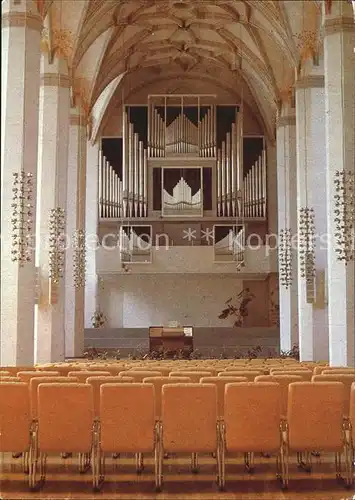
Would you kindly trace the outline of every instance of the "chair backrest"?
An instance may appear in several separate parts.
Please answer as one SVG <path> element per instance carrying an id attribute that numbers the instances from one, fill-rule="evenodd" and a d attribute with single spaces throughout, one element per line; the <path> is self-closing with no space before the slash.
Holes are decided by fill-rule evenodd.
<path id="1" fill-rule="evenodd" d="M 133 377 L 108 376 L 91 376 L 86 379 L 86 383 L 91 384 L 93 388 L 94 406 L 95 417 L 99 417 L 100 409 L 100 389 L 102 384 L 109 383 L 133 383 L 134 381 Z"/>
<path id="2" fill-rule="evenodd" d="M 91 384 L 61 383 L 44 383 L 38 385 L 38 444 L 40 452 L 49 453 L 59 453 L 67 450 L 76 453 L 89 453 L 92 446 L 92 439 L 94 418 L 93 395 L 93 390 Z"/>
<path id="3" fill-rule="evenodd" d="M 248 382 L 254 382 L 255 377 L 262 375 L 263 373 L 262 371 L 252 370 L 238 370 L 236 371 L 228 371 L 228 376 L 235 376 L 242 377 L 246 378 Z M 218 375 L 219 376 L 225 376 L 221 371 Z"/>
<path id="4" fill-rule="evenodd" d="M 200 379 L 200 383 L 211 383 L 216 385 L 217 389 L 217 412 L 218 418 L 224 418 L 224 400 L 225 388 L 226 384 L 231 383 L 248 382 L 246 377 L 231 376 L 225 375 L 227 376 L 219 376 L 203 377 Z"/>
<path id="5" fill-rule="evenodd" d="M 227 451 L 242 452 L 273 452 L 279 450 L 281 435 L 280 431 L 281 413 L 281 390 L 278 384 L 270 382 L 246 382 L 248 383 L 230 384 L 226 384 L 225 395 L 225 404 L 224 417 L 226 433 L 226 447 Z"/>
<path id="6" fill-rule="evenodd" d="M 211 374 L 209 371 L 195 370 L 183 370 L 179 371 L 174 371 L 170 372 L 170 377 L 179 377 L 181 376 L 190 378 L 191 382 L 194 383 L 199 383 L 199 382 L 202 377 L 211 376 Z"/>
<path id="7" fill-rule="evenodd" d="M 132 377 L 136 383 L 142 383 L 143 379 L 147 377 L 151 377 L 162 376 L 161 372 L 157 371 L 147 370 L 137 370 L 139 371 L 131 370 L 120 371 L 119 376 L 130 377 Z"/>
<path id="8" fill-rule="evenodd" d="M 3 382 L 20 382 L 22 381 L 18 378 L 14 376 L 3 376 L 5 377 L 0 377 L 0 383 Z"/>
<path id="9" fill-rule="evenodd" d="M 11 376 L 11 372 L 4 370 L 0 370 L 0 380 L 4 377 L 9 377 Z"/>
<path id="10" fill-rule="evenodd" d="M 272 375 L 276 375 L 281 376 L 279 375 L 293 376 L 297 376 L 301 377 L 302 381 L 309 382 L 312 380 L 313 375 L 312 371 L 306 370 L 286 370 L 282 371 L 272 372 Z"/>
<path id="11" fill-rule="evenodd" d="M 21 371 L 35 371 L 35 368 L 32 366 L 5 366 L 1 368 L 3 369 L 1 370 L 9 372 L 11 375 L 12 376 L 17 376 L 17 373 Z"/>
<path id="12" fill-rule="evenodd" d="M 281 396 L 281 412 L 283 417 L 285 418 L 287 414 L 289 385 L 294 382 L 302 382 L 302 377 L 298 375 L 292 375 L 294 374 L 289 375 L 277 372 L 272 375 L 262 376 L 255 378 L 255 382 L 272 382 L 280 384 Z"/>
<path id="13" fill-rule="evenodd" d="M 106 363 L 108 364 L 101 363 L 103 364 L 98 364 L 88 365 L 87 369 L 85 370 L 90 371 L 102 371 L 109 372 L 111 376 L 117 376 L 120 372 L 125 370 L 125 365 L 123 364 L 112 364 Z"/>
<path id="14" fill-rule="evenodd" d="M 133 384 L 102 384 L 100 390 L 100 412 L 101 434 L 101 448 L 103 452 L 117 452 L 124 453 L 151 452 L 154 448 L 155 408 L 155 392 L 153 384 L 141 383 L 135 383 Z"/>
<path id="15" fill-rule="evenodd" d="M 185 368 L 183 368 L 175 370 L 173 371 L 185 371 L 196 372 L 200 372 L 202 371 L 207 373 L 212 376 L 213 376 L 218 373 L 214 367 L 206 366 L 201 365 L 201 366 Z"/>
<path id="16" fill-rule="evenodd" d="M 215 452 L 217 447 L 217 435 L 216 431 L 217 417 L 217 387 L 213 384 L 199 384 L 191 383 L 189 384 L 182 384 L 164 385 L 162 389 L 162 414 L 163 436 L 163 447 L 166 452 L 184 452 L 188 453 L 199 452 Z"/>
<path id="17" fill-rule="evenodd" d="M 162 397 L 162 389 L 163 385 L 169 384 L 182 383 L 190 383 L 191 379 L 188 377 L 176 377 L 163 376 L 159 377 L 148 377 L 143 379 L 143 383 L 150 383 L 154 385 L 155 389 L 155 409 L 156 419 L 160 419 L 161 415 Z"/>
<path id="18" fill-rule="evenodd" d="M 78 383 L 78 379 L 74 377 L 58 377 L 52 376 L 54 377 L 34 377 L 30 379 L 29 386 L 30 397 L 31 419 L 38 419 L 38 386 L 42 383 Z"/>
<path id="19" fill-rule="evenodd" d="M 334 367 L 335 368 L 328 367 L 327 369 L 323 369 L 322 372 L 322 374 L 326 375 L 333 374 L 344 374 L 355 375 L 355 369 L 353 368 L 346 367 L 342 368 L 338 368 Z"/>
<path id="20" fill-rule="evenodd" d="M 355 383 L 353 383 L 351 387 L 350 404 L 349 418 L 350 420 L 352 432 L 352 438 L 353 448 L 355 451 Z"/>
<path id="21" fill-rule="evenodd" d="M 313 371 L 308 369 L 310 368 L 304 367 L 302 366 L 297 364 L 296 366 L 292 365 L 283 365 L 276 367 L 274 367 L 270 368 L 270 374 L 272 374 L 275 372 L 279 372 L 288 371 L 286 372 L 293 371 L 303 371 L 307 372 L 311 371 L 311 372 Z"/>
<path id="22" fill-rule="evenodd" d="M 79 383 L 86 383 L 86 381 L 89 377 L 100 376 L 106 376 L 110 377 L 111 376 L 110 372 L 106 371 L 100 371 L 96 370 L 92 371 L 85 371 L 81 370 L 83 371 L 77 371 L 69 372 L 68 375 L 70 377 L 76 377 L 79 381 Z"/>
<path id="23" fill-rule="evenodd" d="M 30 409 L 30 401 L 28 387 L 27 383 L 15 382 L 0 382 L 0 452 L 23 452 L 28 450 L 30 445 L 30 428 L 31 424 Z"/>
<path id="24" fill-rule="evenodd" d="M 17 377 L 23 382 L 25 382 L 29 383 L 32 377 L 47 377 L 60 376 L 59 372 L 57 371 L 21 371 L 17 373 Z"/>
<path id="25" fill-rule="evenodd" d="M 313 382 L 342 382 L 344 389 L 343 393 L 344 397 L 344 415 L 347 416 L 349 415 L 350 403 L 350 390 L 352 385 L 355 381 L 355 374 L 337 373 L 332 373 L 326 374 L 325 375 L 323 371 L 321 375 L 315 375 L 311 378 Z"/>
<path id="26" fill-rule="evenodd" d="M 344 393 L 343 385 L 339 382 L 296 382 L 289 385 L 289 391 L 287 418 L 289 429 L 289 444 L 291 449 L 295 451 L 339 451 L 343 445 L 343 433 L 342 429 L 344 410 Z"/>
<path id="27" fill-rule="evenodd" d="M 319 375 L 321 374 L 323 370 L 327 369 L 330 367 L 327 365 L 318 365 L 313 368 L 313 375 Z"/>

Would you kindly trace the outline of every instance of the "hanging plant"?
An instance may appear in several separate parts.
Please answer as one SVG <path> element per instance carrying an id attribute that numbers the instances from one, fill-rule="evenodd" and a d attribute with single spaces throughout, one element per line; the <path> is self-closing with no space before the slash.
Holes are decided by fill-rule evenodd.
<path id="1" fill-rule="evenodd" d="M 248 315 L 248 307 L 250 303 L 256 296 L 251 292 L 249 288 L 245 288 L 237 295 L 235 299 L 232 297 L 228 299 L 225 303 L 227 307 L 222 310 L 218 317 L 220 319 L 226 319 L 230 317 L 234 317 L 235 318 L 233 326 L 238 327 L 242 327 L 244 318 Z"/>
<path id="2" fill-rule="evenodd" d="M 91 319 L 93 328 L 100 328 L 104 326 L 107 320 L 106 316 L 104 315 L 102 311 L 98 310 L 97 309 Z"/>

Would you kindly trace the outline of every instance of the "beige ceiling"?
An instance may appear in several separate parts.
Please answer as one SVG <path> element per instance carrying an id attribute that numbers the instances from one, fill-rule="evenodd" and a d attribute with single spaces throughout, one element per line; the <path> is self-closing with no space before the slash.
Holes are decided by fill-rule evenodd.
<path id="1" fill-rule="evenodd" d="M 89 114 L 111 81 L 117 80 L 117 87 L 106 106 L 106 115 L 115 106 L 120 106 L 121 101 L 138 102 L 159 87 L 159 93 L 183 92 L 190 93 L 214 93 L 219 97 L 237 102 L 244 98 L 268 134 L 273 137 L 276 114 L 281 98 L 293 83 L 296 69 L 302 56 L 318 46 L 321 21 L 320 1 L 311 0 L 290 0 L 286 1 L 256 0 L 38 0 L 39 8 L 45 20 L 44 34 L 50 53 L 61 52 L 67 58 L 73 83 L 74 95 L 80 96 Z"/>

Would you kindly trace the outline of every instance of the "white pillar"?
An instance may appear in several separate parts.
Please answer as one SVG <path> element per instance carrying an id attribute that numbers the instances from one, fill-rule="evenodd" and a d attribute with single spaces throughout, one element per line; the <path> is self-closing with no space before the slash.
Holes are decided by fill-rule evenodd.
<path id="1" fill-rule="evenodd" d="M 50 65 L 47 55 L 44 54 L 41 61 L 40 114 L 38 168 L 38 183 L 37 204 L 38 210 L 37 227 L 38 249 L 37 256 L 41 279 L 41 297 L 38 309 L 36 331 L 36 363 L 60 361 L 64 359 L 65 352 L 64 317 L 65 294 L 64 277 L 60 279 L 54 294 L 50 295 L 51 280 L 49 279 L 50 265 L 49 255 L 50 211 L 57 208 L 66 209 L 69 119 L 70 99 L 67 63 L 64 59 L 56 58 Z"/>
<path id="2" fill-rule="evenodd" d="M 31 261 L 20 267 L 18 262 L 13 262 L 11 253 L 12 247 L 12 201 L 13 173 L 23 171 L 33 175 L 33 234 L 35 230 L 36 210 L 35 211 L 38 136 L 38 114 L 40 67 L 40 45 L 42 22 L 34 2 L 30 0 L 16 4 L 13 0 L 4 0 L 2 4 L 2 31 L 1 90 L 1 290 L 0 365 L 32 365 L 34 358 L 34 334 L 35 266 L 34 251 Z"/>
<path id="3" fill-rule="evenodd" d="M 292 96 L 290 95 L 289 100 L 285 100 L 282 105 L 280 117 L 277 122 L 277 171 L 278 205 L 279 248 L 280 250 L 280 231 L 286 230 L 290 232 L 290 266 L 291 264 L 289 286 L 285 286 L 280 278 L 282 270 L 280 264 L 280 253 L 278 258 L 279 268 L 279 293 L 280 315 L 280 348 L 283 352 L 291 350 L 293 346 L 298 344 L 298 305 L 297 282 L 297 253 L 294 243 L 297 232 L 297 192 L 296 188 L 297 182 L 296 145 L 296 120 L 295 109 L 291 103 Z"/>
<path id="4" fill-rule="evenodd" d="M 92 144 L 88 141 L 87 146 L 87 163 L 86 200 L 86 218 L 85 222 L 86 228 L 86 249 L 87 261 L 85 291 L 85 328 L 92 328 L 92 317 L 96 310 L 98 305 L 98 279 L 96 271 L 96 262 L 98 243 L 98 174 L 99 156 L 100 152 L 98 143 Z"/>
<path id="5" fill-rule="evenodd" d="M 84 286 L 76 286 L 74 277 L 75 253 L 75 232 L 85 230 L 85 209 L 86 187 L 86 119 L 82 112 L 79 108 L 72 108 L 70 116 L 68 159 L 67 188 L 67 207 L 66 233 L 70 243 L 66 255 L 65 290 L 65 357 L 80 357 L 84 349 Z"/>
<path id="6" fill-rule="evenodd" d="M 301 268 L 302 264 L 300 251 L 298 255 L 298 316 L 300 356 L 302 361 L 328 359 L 328 332 L 327 307 L 325 297 L 325 277 L 327 265 L 326 256 L 326 189 L 325 178 L 326 174 L 325 143 L 325 111 L 324 74 L 322 65 L 315 66 L 311 60 L 306 60 L 303 64 L 300 77 L 296 83 L 296 124 L 297 146 L 297 199 L 298 221 L 298 234 L 300 239 L 300 212 L 302 208 L 309 208 L 314 210 L 315 256 L 315 266 L 314 293 L 307 292 L 306 278 L 302 276 Z"/>
<path id="7" fill-rule="evenodd" d="M 329 243 L 328 252 L 329 333 L 330 337 L 329 353 L 331 365 L 342 365 L 355 366 L 355 321 L 354 317 L 355 305 L 354 260 L 346 265 L 343 261 L 337 259 L 337 252 L 335 214 L 335 198 L 336 192 L 334 183 L 336 171 L 346 170 L 354 175 L 355 168 L 355 32 L 354 15 L 351 4 L 345 1 L 333 0 L 330 12 L 325 14 L 324 31 L 326 125 L 327 206 Z"/>

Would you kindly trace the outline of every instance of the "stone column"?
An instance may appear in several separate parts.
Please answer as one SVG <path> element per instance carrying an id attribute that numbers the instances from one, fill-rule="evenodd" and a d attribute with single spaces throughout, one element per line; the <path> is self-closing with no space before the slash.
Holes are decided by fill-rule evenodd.
<path id="1" fill-rule="evenodd" d="M 81 245 L 85 250 L 85 215 L 86 181 L 86 119 L 82 111 L 78 108 L 72 108 L 70 116 L 67 186 L 67 205 L 66 234 L 70 243 L 66 253 L 65 292 L 65 357 L 78 357 L 82 355 L 84 348 L 84 296 L 85 282 L 80 279 L 77 266 L 85 256 L 84 252 L 79 250 Z"/>
<path id="2" fill-rule="evenodd" d="M 27 174 L 32 174 L 33 184 L 33 197 L 31 201 L 33 216 L 33 233 L 35 232 L 36 210 L 35 211 L 38 136 L 38 115 L 40 68 L 40 46 L 42 22 L 34 2 L 30 0 L 19 3 L 12 0 L 4 0 L 2 5 L 1 111 L 1 290 L 0 365 L 32 365 L 34 358 L 34 310 L 36 281 L 34 251 L 30 262 L 21 267 L 18 262 L 12 260 L 12 229 L 13 173 L 23 171 Z"/>
<path id="3" fill-rule="evenodd" d="M 330 339 L 329 352 L 331 365 L 342 365 L 355 366 L 355 323 L 354 316 L 355 306 L 354 259 L 347 264 L 343 261 L 338 260 L 338 245 L 336 235 L 335 195 L 337 194 L 334 183 L 336 172 L 343 170 L 354 177 L 355 169 L 355 32 L 354 15 L 351 4 L 345 1 L 333 1 L 324 16 L 325 89 L 326 123 L 326 166 L 328 233 L 329 237 L 328 254 L 329 333 Z M 354 224 L 351 231 L 354 239 Z"/>
<path id="4" fill-rule="evenodd" d="M 64 263 L 62 276 L 57 284 L 50 277 L 50 258 L 49 254 L 50 218 L 51 209 L 66 209 L 67 174 L 70 97 L 67 63 L 64 59 L 55 58 L 50 65 L 47 54 L 42 56 L 41 65 L 40 111 L 39 130 L 38 181 L 37 205 L 38 209 L 37 228 L 38 250 L 37 257 L 40 270 L 41 290 L 41 297 L 38 307 L 36 331 L 36 363 L 55 362 L 64 360 L 65 350 L 65 326 L 64 322 L 65 300 Z"/>
<path id="5" fill-rule="evenodd" d="M 325 177 L 326 173 L 325 144 L 325 111 L 324 76 L 322 64 L 316 65 L 309 59 L 303 62 L 301 73 L 296 83 L 296 125 L 297 147 L 297 199 L 298 221 L 298 317 L 300 356 L 302 361 L 328 359 L 328 331 L 327 306 L 324 292 L 325 288 L 325 275 L 327 266 L 326 251 L 327 246 L 326 237 L 326 190 Z M 314 230 L 313 252 L 310 252 L 310 258 L 314 260 L 314 280 L 311 272 L 309 282 L 302 274 L 302 240 L 301 213 L 302 209 L 311 209 L 313 214 Z"/>
<path id="6" fill-rule="evenodd" d="M 98 170 L 100 149 L 98 143 L 93 144 L 89 141 L 87 144 L 87 171 L 86 194 L 86 218 L 85 222 L 86 228 L 86 257 L 87 263 L 86 272 L 85 295 L 85 328 L 92 328 L 92 317 L 98 305 L 98 279 L 96 269 L 96 264 L 98 243 Z"/>
<path id="7" fill-rule="evenodd" d="M 298 304 L 297 281 L 297 250 L 295 246 L 295 235 L 297 235 L 297 188 L 296 139 L 296 118 L 295 109 L 292 104 L 292 95 L 283 102 L 280 115 L 277 122 L 277 176 L 278 198 L 279 258 L 279 293 L 280 315 L 280 350 L 289 351 L 294 345 L 298 344 Z M 289 252 L 290 271 L 290 277 L 288 284 L 281 279 L 282 273 L 282 258 L 280 251 Z M 283 251 L 281 244 L 281 230 L 285 236 L 289 233 L 289 247 L 285 246 Z"/>

